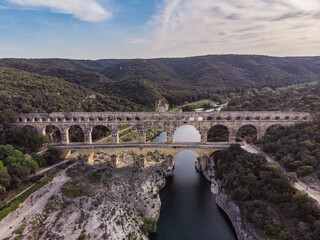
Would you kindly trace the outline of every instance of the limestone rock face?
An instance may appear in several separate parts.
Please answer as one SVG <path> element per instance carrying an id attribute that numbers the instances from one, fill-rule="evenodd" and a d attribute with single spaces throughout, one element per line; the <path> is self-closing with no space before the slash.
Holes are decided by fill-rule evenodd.
<path id="1" fill-rule="evenodd" d="M 37 191 L 33 194 L 13 212 L 0 222 L 0 239 L 6 238 L 12 240 L 17 238 L 26 240 L 36 236 L 40 240 L 49 239 L 73 240 L 82 239 L 106 239 L 111 240 L 128 239 L 137 239 L 148 240 L 148 234 L 145 227 L 144 216 L 156 222 L 160 214 L 161 203 L 159 195 L 159 191 L 164 187 L 165 183 L 164 173 L 166 166 L 164 161 L 150 163 L 144 168 L 138 167 L 135 162 L 134 156 L 127 152 L 122 153 L 117 168 L 110 166 L 110 157 L 102 151 L 97 151 L 93 156 L 94 165 L 86 165 L 87 160 L 79 161 L 69 167 L 58 172 L 53 181 Z M 20 229 L 23 225 L 22 235 L 17 234 L 13 230 Z"/>
<path id="2" fill-rule="evenodd" d="M 169 110 L 169 104 L 163 99 L 161 99 L 157 101 L 156 106 L 156 112 L 167 112 L 168 108 Z"/>
<path id="3" fill-rule="evenodd" d="M 259 237 L 255 232 L 255 231 L 252 225 L 245 221 L 241 215 L 240 210 L 240 209 L 236 203 L 232 200 L 230 196 L 225 193 L 224 191 L 221 191 L 217 194 L 216 199 L 216 204 L 226 212 L 232 223 L 236 232 L 238 240 L 267 240 L 267 239 Z"/>
<path id="4" fill-rule="evenodd" d="M 165 170 L 164 175 L 166 177 L 172 177 L 174 174 L 174 168 L 173 167 L 169 167 Z"/>

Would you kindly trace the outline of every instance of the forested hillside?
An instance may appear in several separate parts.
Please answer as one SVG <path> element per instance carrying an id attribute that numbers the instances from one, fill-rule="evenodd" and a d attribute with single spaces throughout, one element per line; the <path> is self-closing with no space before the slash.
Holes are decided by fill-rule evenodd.
<path id="1" fill-rule="evenodd" d="M 236 94 L 232 94 L 229 102 L 227 108 L 224 108 L 224 110 L 234 110 L 263 111 L 269 110 L 270 111 L 275 111 L 279 110 L 286 111 L 306 111 L 315 113 L 320 111 L 320 84 L 316 82 L 306 84 L 301 84 L 278 88 L 273 90 L 273 89 L 267 87 L 260 90 L 256 89 L 249 89 Z"/>
<path id="2" fill-rule="evenodd" d="M 305 193 L 294 188 L 290 182 L 292 178 L 289 174 L 285 173 L 277 163 L 269 164 L 263 154 L 251 154 L 241 149 L 240 145 L 232 145 L 228 150 L 218 151 L 214 153 L 215 162 L 216 178 L 222 180 L 223 188 L 237 203 L 241 210 L 241 215 L 250 223 L 254 226 L 256 232 L 264 239 L 271 239 L 284 240 L 297 239 L 312 240 L 319 239 L 320 229 L 320 212 L 315 200 L 311 198 Z"/>
<path id="3" fill-rule="evenodd" d="M 6 68 L 0 68 L 0 111 L 7 109 L 11 109 L 17 112 L 50 112 L 65 111 L 69 112 L 76 111 L 130 111 L 138 109 L 143 110 L 146 108 L 137 106 L 134 102 L 124 99 L 103 95 L 92 90 L 86 89 L 80 85 L 71 83 L 59 78 L 42 75 Z"/>
<path id="4" fill-rule="evenodd" d="M 125 99 L 131 102 L 141 106 L 140 109 L 150 109 L 155 110 L 154 105 L 156 101 L 163 98 L 163 92 L 164 92 L 161 88 L 156 86 L 155 84 L 148 80 L 142 79 L 140 76 L 131 78 L 120 80 L 108 85 L 107 93 L 111 96 L 116 96 L 120 98 L 125 94 Z"/>
<path id="5" fill-rule="evenodd" d="M 164 87 L 168 88 L 168 94 L 170 89 L 178 86 L 180 90 L 188 89 L 189 97 L 197 99 L 207 97 L 213 93 L 224 93 L 232 91 L 236 92 L 249 87 L 261 88 L 267 86 L 272 88 L 296 83 L 312 81 L 320 79 L 320 58 L 278 58 L 262 56 L 221 55 L 215 55 L 211 56 L 207 56 L 184 58 L 138 60 L 138 59 L 124 61 L 106 69 L 102 73 L 111 79 L 115 80 L 138 75 Z M 174 104 L 181 104 L 178 99 L 171 99 Z"/>
<path id="6" fill-rule="evenodd" d="M 225 95 L 231 92 L 243 91 L 248 88 L 258 88 L 268 87 L 275 88 L 300 83 L 320 80 L 320 57 L 299 57 L 283 58 L 248 55 L 209 55 L 205 56 L 182 58 L 138 59 L 106 59 L 93 61 L 89 60 L 51 59 L 0 59 L 0 65 L 42 75 L 61 78 L 68 82 L 74 83 L 102 94 L 108 94 L 112 96 L 114 91 L 122 102 L 128 100 L 140 104 L 141 100 L 134 98 L 126 98 L 133 95 L 132 89 L 126 87 L 126 79 L 134 79 L 138 77 L 148 81 L 152 91 L 161 94 L 172 106 L 207 98 L 216 93 Z M 145 93 L 136 87 L 134 94 L 141 95 Z M 154 108 L 153 99 L 143 101 Z M 120 104 L 125 107 L 125 104 Z"/>

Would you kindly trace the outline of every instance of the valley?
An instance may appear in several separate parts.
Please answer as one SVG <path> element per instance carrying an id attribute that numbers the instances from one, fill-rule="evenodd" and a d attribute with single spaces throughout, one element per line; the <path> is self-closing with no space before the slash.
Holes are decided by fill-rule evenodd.
<path id="1" fill-rule="evenodd" d="M 202 239 L 211 239 L 212 234 L 227 239 L 276 239 L 283 240 L 298 239 L 315 240 L 319 234 L 320 213 L 316 200 L 319 194 L 319 116 L 320 108 L 318 74 L 318 58 L 277 58 L 261 56 L 214 55 L 177 59 L 131 59 L 86 61 L 63 59 L 0 59 L 0 177 L 1 209 L 0 236 L 4 239 L 170 239 L 164 235 L 168 230 L 173 238 L 191 230 L 190 234 L 204 234 Z M 101 146 L 142 144 L 152 145 L 154 140 L 161 145 L 183 142 L 178 146 L 218 144 L 223 141 L 230 148 L 218 149 L 207 155 L 172 147 L 172 155 L 160 151 L 147 155 L 140 149 L 141 154 L 128 148 L 113 155 Z M 62 164 L 48 172 L 41 172 L 34 179 L 29 176 L 61 162 L 67 152 L 59 150 L 59 145 L 66 145 L 72 155 L 71 166 Z M 6 202 L 28 186 L 39 186 L 11 203 Z M 175 218 L 175 212 L 179 216 L 191 214 L 198 220 L 194 223 L 192 217 L 176 219 L 177 226 L 166 224 Z M 159 104 L 169 108 L 168 112 L 151 114 Z M 206 202 L 205 208 L 195 212 L 194 207 L 200 200 Z M 246 152 L 238 147 L 243 144 L 248 147 L 253 146 L 260 150 Z M 187 202 L 179 193 L 185 191 L 195 198 Z M 309 112 L 311 122 L 305 122 L 305 114 L 293 116 L 297 112 Z M 31 130 L 39 124 L 46 125 L 50 119 L 52 127 Z M 171 209 L 167 204 L 186 206 L 188 210 Z M 187 160 L 191 155 L 195 155 L 185 167 L 177 162 Z M 76 112 L 83 112 L 93 116 L 89 118 L 76 116 Z M 208 233 L 213 221 L 220 230 Z M 95 148 L 91 153 L 80 150 L 91 145 Z M 49 146 L 39 155 L 35 154 L 42 146 Z M 17 117 L 28 128 L 16 125 Z M 39 113 L 40 118 L 20 114 Z M 263 127 L 259 121 L 270 121 L 270 125 Z M 285 121 L 297 121 L 292 125 L 284 125 Z M 192 181 L 188 183 L 178 183 L 184 179 Z M 178 132 L 180 126 L 190 127 Z M 64 111 L 66 116 L 54 115 Z M 206 224 L 197 224 L 206 218 Z M 204 194 L 196 195 L 199 188 Z M 196 166 L 200 173 L 194 173 Z"/>

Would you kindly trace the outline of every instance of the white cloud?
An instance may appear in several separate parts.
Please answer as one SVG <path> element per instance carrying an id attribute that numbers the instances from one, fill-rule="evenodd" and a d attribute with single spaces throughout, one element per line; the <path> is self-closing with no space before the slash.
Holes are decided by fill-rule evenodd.
<path id="1" fill-rule="evenodd" d="M 150 41 L 151 47 L 156 54 L 169 55 L 190 55 L 212 53 L 251 53 L 275 55 L 320 55 L 320 46 L 319 41 L 314 41 L 320 39 L 320 0 L 314 0 L 303 1 L 299 0 L 164 0 L 162 5 L 160 5 L 157 12 L 149 23 L 149 31 L 151 31 Z"/>
<path id="2" fill-rule="evenodd" d="M 112 17 L 112 13 L 103 8 L 96 0 L 7 0 L 8 2 L 19 5 L 24 7 L 39 8 L 47 8 L 54 12 L 68 14 L 70 14 L 79 19 L 83 21 L 93 22 L 97 22 L 106 20 Z"/>
<path id="3" fill-rule="evenodd" d="M 131 44 L 141 44 L 146 43 L 148 42 L 144 39 L 133 39 L 128 42 Z"/>

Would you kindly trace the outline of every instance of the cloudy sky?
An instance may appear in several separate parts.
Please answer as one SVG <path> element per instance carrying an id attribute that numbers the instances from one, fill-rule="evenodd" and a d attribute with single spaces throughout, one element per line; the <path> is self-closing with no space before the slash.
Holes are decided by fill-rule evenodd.
<path id="1" fill-rule="evenodd" d="M 309 56 L 320 55 L 320 0 L 168 0 L 0 0 L 0 58 L 7 57 L 25 57 L 29 58 L 48 57 L 87 59 L 114 58 L 141 58 L 186 56 L 210 54 L 260 54 L 278 56 Z"/>

